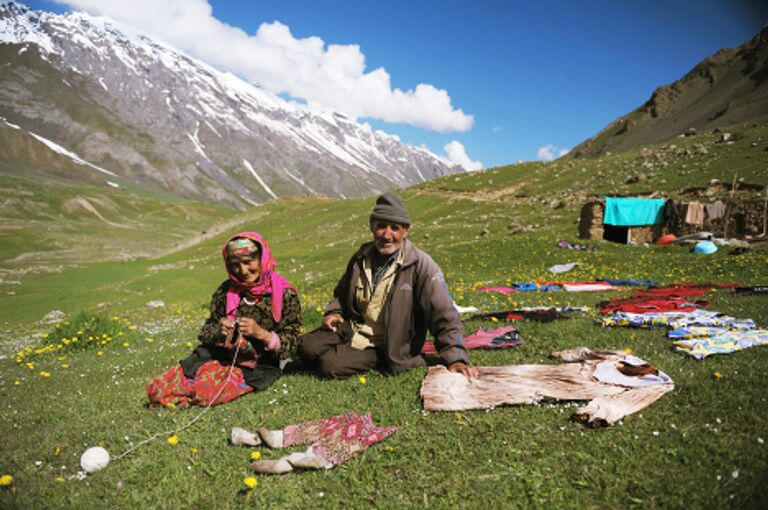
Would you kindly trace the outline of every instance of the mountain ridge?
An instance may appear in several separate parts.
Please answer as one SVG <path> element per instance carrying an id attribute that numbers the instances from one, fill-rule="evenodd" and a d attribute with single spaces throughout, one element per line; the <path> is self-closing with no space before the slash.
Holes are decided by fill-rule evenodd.
<path id="1" fill-rule="evenodd" d="M 216 202 L 240 208 L 282 196 L 323 194 L 334 197 L 363 196 L 463 171 L 425 149 L 402 144 L 399 138 L 357 123 L 338 113 L 316 113 L 300 108 L 263 89 L 220 71 L 140 34 L 126 32 L 112 21 L 79 13 L 60 15 L 30 10 L 17 3 L 0 4 L 0 65 L 11 70 L 0 77 L 0 116 L 27 131 L 35 132 L 74 152 L 83 159 L 151 189 L 169 191 L 179 196 Z"/>
<path id="2" fill-rule="evenodd" d="M 604 154 L 613 151 L 622 151 L 645 144 L 664 142 L 689 132 L 717 128 L 758 119 L 768 114 L 768 26 L 748 41 L 736 48 L 724 48 L 703 59 L 681 78 L 671 83 L 657 88 L 643 105 L 611 122 L 594 136 L 580 143 L 563 157 L 567 159 Z"/>

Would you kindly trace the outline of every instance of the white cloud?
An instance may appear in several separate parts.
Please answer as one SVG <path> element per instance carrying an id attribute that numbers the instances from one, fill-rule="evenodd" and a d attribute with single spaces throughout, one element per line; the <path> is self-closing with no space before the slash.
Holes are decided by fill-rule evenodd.
<path id="1" fill-rule="evenodd" d="M 453 107 L 448 93 L 429 84 L 421 83 L 406 91 L 392 87 L 389 73 L 382 67 L 365 72 L 365 56 L 358 45 L 327 44 L 320 37 L 294 38 L 289 27 L 277 21 L 261 24 L 255 35 L 250 35 L 241 29 L 224 23 L 213 17 L 211 5 L 206 0 L 58 0 L 56 1 L 95 15 L 105 16 L 140 30 L 216 67 L 238 74 L 277 93 L 286 93 L 307 103 L 313 109 L 339 111 L 353 117 L 367 117 L 394 123 L 403 123 L 440 132 L 469 130 L 474 122 L 473 116 Z"/>
<path id="2" fill-rule="evenodd" d="M 570 149 L 566 148 L 558 148 L 552 144 L 548 144 L 544 146 L 539 148 L 537 154 L 537 159 L 547 161 L 551 161 L 564 155 L 568 153 Z"/>
<path id="3" fill-rule="evenodd" d="M 469 171 L 474 171 L 483 169 L 483 164 L 479 161 L 472 161 L 467 154 L 464 146 L 459 142 L 454 140 L 445 145 L 443 148 L 447 155 L 447 160 L 452 164 L 457 164 Z"/>
<path id="4" fill-rule="evenodd" d="M 492 128 L 492 133 L 498 133 L 502 131 L 502 128 L 498 126 L 496 126 Z"/>

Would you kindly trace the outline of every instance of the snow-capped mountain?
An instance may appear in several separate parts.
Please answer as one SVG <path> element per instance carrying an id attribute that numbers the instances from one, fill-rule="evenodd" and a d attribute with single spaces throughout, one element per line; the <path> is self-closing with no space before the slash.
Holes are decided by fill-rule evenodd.
<path id="1" fill-rule="evenodd" d="M 337 197 L 370 195 L 391 187 L 402 187 L 462 170 L 425 149 L 407 146 L 396 137 L 349 120 L 340 114 L 315 113 L 288 102 L 266 90 L 215 69 L 176 50 L 106 19 L 75 12 L 60 15 L 31 10 L 17 3 L 0 4 L 0 129 L 20 128 L 44 143 L 45 148 L 59 147 L 92 166 L 138 184 L 189 198 L 201 198 L 240 207 L 287 195 L 323 194 Z M 19 139 L 0 136 L 0 142 Z"/>

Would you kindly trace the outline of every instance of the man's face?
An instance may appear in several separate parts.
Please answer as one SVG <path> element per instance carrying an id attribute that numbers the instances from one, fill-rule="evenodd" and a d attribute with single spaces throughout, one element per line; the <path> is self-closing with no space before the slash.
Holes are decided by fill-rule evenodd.
<path id="1" fill-rule="evenodd" d="M 382 220 L 375 220 L 371 222 L 371 230 L 373 235 L 374 245 L 378 252 L 383 255 L 391 255 L 400 249 L 404 240 L 408 234 L 411 228 L 400 224 Z"/>

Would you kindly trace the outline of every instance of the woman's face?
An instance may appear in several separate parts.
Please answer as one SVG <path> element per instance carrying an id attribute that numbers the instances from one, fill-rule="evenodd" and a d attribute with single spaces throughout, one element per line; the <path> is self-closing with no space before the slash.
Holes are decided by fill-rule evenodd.
<path id="1" fill-rule="evenodd" d="M 235 276 L 240 281 L 244 283 L 255 283 L 259 279 L 261 271 L 259 252 L 252 252 L 250 255 L 230 256 L 228 259 L 227 264 L 229 272 Z"/>

